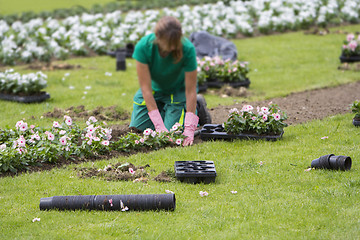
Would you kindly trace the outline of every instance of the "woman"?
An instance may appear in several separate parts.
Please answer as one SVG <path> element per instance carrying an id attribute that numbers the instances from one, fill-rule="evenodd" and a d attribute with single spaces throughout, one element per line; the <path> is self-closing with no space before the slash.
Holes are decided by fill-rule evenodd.
<path id="1" fill-rule="evenodd" d="M 194 135 L 199 119 L 196 114 L 197 92 L 196 94 L 197 72 L 196 51 L 192 43 L 182 35 L 182 30 L 180 22 L 176 18 L 169 16 L 165 16 L 158 21 L 155 27 L 155 32 L 144 37 L 137 43 L 132 57 L 136 60 L 136 65 L 140 88 L 134 96 L 134 107 L 131 119 L 130 127 L 134 127 L 140 130 L 151 128 L 157 131 L 167 131 L 177 122 L 184 125 L 184 131 L 183 133 L 186 137 L 183 144 L 184 146 L 191 145 L 194 139 Z"/>

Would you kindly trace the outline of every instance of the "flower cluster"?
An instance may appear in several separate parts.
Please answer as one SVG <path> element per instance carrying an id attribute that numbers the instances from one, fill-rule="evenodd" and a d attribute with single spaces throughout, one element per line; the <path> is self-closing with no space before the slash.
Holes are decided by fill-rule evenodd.
<path id="1" fill-rule="evenodd" d="M 353 34 L 348 34 L 346 40 L 345 40 L 343 45 L 342 48 L 343 55 L 348 57 L 351 56 L 360 56 L 360 33 L 357 37 Z"/>
<path id="2" fill-rule="evenodd" d="M 201 31 L 206 31 L 217 36 L 234 37 L 239 33 L 250 35 L 257 29 L 261 32 L 283 31 L 308 27 L 313 24 L 325 25 L 329 22 L 338 23 L 345 21 L 358 21 L 360 12 L 360 0 L 314 0 L 310 1 L 306 0 L 255 0 L 243 1 L 230 1 L 226 6 L 221 0 L 215 4 L 207 4 L 196 6 L 192 8 L 186 5 L 173 9 L 165 8 L 160 10 L 130 11 L 126 15 L 118 11 L 105 14 L 92 14 L 84 13 L 80 16 L 73 16 L 60 20 L 49 18 L 45 20 L 37 18 L 25 23 L 17 21 L 10 25 L 0 19 L 0 62 L 7 64 L 15 64 L 18 59 L 26 63 L 37 59 L 48 62 L 52 57 L 64 59 L 71 55 L 88 55 L 88 48 L 100 54 L 105 53 L 109 47 L 112 51 L 123 46 L 127 43 L 135 43 L 143 36 L 153 31 L 155 25 L 159 18 L 165 15 L 176 16 L 182 23 L 184 35 L 189 36 L 192 32 Z"/>
<path id="3" fill-rule="evenodd" d="M 54 121 L 51 128 L 45 129 L 28 124 L 22 120 L 17 122 L 14 129 L 0 129 L 0 172 L 11 171 L 15 171 L 37 162 L 55 162 L 62 158 L 68 159 L 79 158 L 98 155 L 107 153 L 113 150 L 121 152 L 128 152 L 132 150 L 151 149 L 157 149 L 169 146 L 181 146 L 185 136 L 182 135 L 183 127 L 177 122 L 169 132 L 157 132 L 150 129 L 146 129 L 141 136 L 134 133 L 129 133 L 116 141 L 112 141 L 112 129 L 106 127 L 106 123 L 98 121 L 94 116 L 90 117 L 86 122 L 86 127 L 81 129 L 72 119 L 70 116 L 64 116 L 63 122 Z"/>
<path id="4" fill-rule="evenodd" d="M 232 62 L 230 59 L 224 60 L 218 56 L 212 57 L 214 58 L 209 57 L 205 57 L 202 59 L 197 58 L 198 66 L 197 70 L 198 72 L 198 80 L 199 84 L 202 84 L 209 80 L 217 79 L 222 82 L 238 82 L 245 81 L 249 72 L 248 62 L 242 62 L 237 60 Z"/>
<path id="5" fill-rule="evenodd" d="M 277 105 L 270 102 L 267 107 L 257 107 L 256 113 L 252 105 L 244 105 L 241 110 L 234 108 L 229 111 L 229 116 L 227 120 L 224 124 L 224 128 L 226 132 L 233 134 L 246 133 L 267 134 L 278 134 L 282 132 L 284 127 L 288 125 L 283 122 L 287 119 L 287 115 L 281 111 Z"/>
<path id="6" fill-rule="evenodd" d="M 4 93 L 8 93 L 15 94 L 21 93 L 29 95 L 40 92 L 44 88 L 47 86 L 47 76 L 40 71 L 40 72 L 25 74 L 21 75 L 21 74 L 16 72 L 15 73 L 13 69 L 9 69 L 4 72 L 0 72 L 0 92 Z"/>
<path id="7" fill-rule="evenodd" d="M 353 102 L 350 106 L 353 113 L 355 113 L 354 119 L 360 119 L 360 100 L 357 100 Z"/>

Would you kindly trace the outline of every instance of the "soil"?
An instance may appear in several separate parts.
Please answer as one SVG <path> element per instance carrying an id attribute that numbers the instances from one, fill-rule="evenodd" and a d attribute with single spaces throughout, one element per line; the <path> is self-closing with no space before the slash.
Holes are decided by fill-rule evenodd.
<path id="1" fill-rule="evenodd" d="M 35 70 L 47 71 L 58 70 L 65 70 L 80 69 L 81 67 L 81 65 L 73 65 L 65 63 L 60 63 L 58 64 L 52 63 L 34 62 L 28 66 L 28 69 Z"/>
<path id="2" fill-rule="evenodd" d="M 94 116 L 97 120 L 106 121 L 127 120 L 129 117 L 129 113 L 128 113 L 122 109 L 115 105 L 113 106 L 107 107 L 99 106 L 92 110 L 87 110 L 86 111 L 85 106 L 81 105 L 77 106 L 71 106 L 71 107 L 64 110 L 64 109 L 57 108 L 55 107 L 53 112 L 49 112 L 44 114 L 43 116 L 49 118 L 63 118 L 64 115 L 67 115 L 73 118 L 81 118 L 87 120 L 90 116 Z"/>
<path id="3" fill-rule="evenodd" d="M 351 113 L 350 104 L 356 100 L 360 99 L 360 81 L 352 83 L 346 84 L 335 87 L 330 87 L 319 89 L 306 91 L 297 93 L 293 93 L 283 98 L 275 98 L 264 101 L 250 102 L 242 102 L 229 106 L 220 106 L 209 109 L 209 111 L 212 117 L 212 122 L 221 124 L 227 120 L 229 110 L 233 108 L 241 108 L 245 104 L 249 104 L 255 107 L 258 106 L 266 106 L 271 101 L 279 106 L 282 111 L 287 113 L 288 117 L 286 123 L 290 125 L 304 123 L 312 120 L 325 118 L 333 115 L 340 114 Z"/>

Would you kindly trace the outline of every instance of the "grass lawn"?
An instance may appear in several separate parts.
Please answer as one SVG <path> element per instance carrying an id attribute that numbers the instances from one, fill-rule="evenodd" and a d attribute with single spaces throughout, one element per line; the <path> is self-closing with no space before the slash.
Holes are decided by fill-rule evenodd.
<path id="1" fill-rule="evenodd" d="M 358 170 L 360 131 L 351 124 L 352 114 L 346 114 L 304 124 L 287 127 L 283 139 L 276 142 L 258 141 L 208 142 L 185 148 L 171 148 L 132 156 L 81 164 L 82 166 L 102 168 L 109 163 L 130 162 L 136 165 L 150 164 L 152 177 L 164 170 L 171 170 L 176 160 L 214 160 L 218 175 L 215 183 L 191 185 L 178 182 L 162 183 L 151 181 L 147 184 L 128 182 L 108 182 L 96 179 L 78 179 L 73 165 L 49 171 L 0 178 L 0 239 L 98 239 L 103 237 L 133 239 L 291 239 L 295 238 L 318 239 L 359 239 L 360 219 L 359 195 L 360 189 L 360 178 Z M 347 83 L 360 80 L 359 72 L 344 72 L 337 70 L 342 42 L 345 38 L 345 34 L 331 34 L 324 36 L 305 35 L 301 32 L 286 34 L 235 40 L 240 59 L 250 62 L 252 70 L 249 76 L 251 97 L 247 101 L 283 96 L 293 92 Z M 118 105 L 130 112 L 132 108 L 132 96 L 138 88 L 134 60 L 127 60 L 128 67 L 126 72 L 115 72 L 115 59 L 105 56 L 93 58 L 76 58 L 65 61 L 71 64 L 81 64 L 81 69 L 69 71 L 47 71 L 48 83 L 46 90 L 51 96 L 51 100 L 37 104 L 24 104 L 0 101 L 0 128 L 8 125 L 13 129 L 17 121 L 24 118 L 30 124 L 48 125 L 55 119 L 44 119 L 39 116 L 55 107 L 65 108 L 82 104 L 91 109 L 101 105 L 105 106 Z M 40 198 L 61 195 L 150 194 L 164 194 L 166 189 L 176 193 L 177 204 L 175 212 L 158 211 L 154 212 L 49 211 L 39 211 Z M 305 171 L 314 159 L 330 153 L 349 156 L 353 159 L 352 170 L 347 172 L 318 170 Z M 220 98 L 214 95 L 205 94 L 209 107 L 229 104 L 245 99 L 233 98 Z M 359 30 L 360 24 L 330 30 L 342 29 L 355 32 Z M 34 72 L 23 65 L 14 68 L 22 73 Z M 207 191 L 210 196 L 200 197 L 199 191 Z M 35 218 L 40 218 L 41 222 L 31 222 Z M 112 72 L 112 76 L 105 76 L 105 72 Z M 71 73 L 64 80 L 65 73 Z M 239 193 L 231 194 L 232 189 Z"/>
<path id="2" fill-rule="evenodd" d="M 24 0 L 14 1 L 4 0 L 0 0 L 0 14 L 5 15 L 30 11 L 37 13 L 44 11 L 52 11 L 56 9 L 66 8 L 70 8 L 79 5 L 84 7 L 88 9 L 92 7 L 94 4 L 98 4 L 103 5 L 110 2 L 114 2 L 114 0 L 70 0 L 54 1 L 38 0 L 30 1 Z"/>
<path id="3" fill-rule="evenodd" d="M 0 179 L 0 193 L 1 239 L 98 239 L 104 237 L 132 239 L 241 239 L 292 239 L 296 238 L 317 239 L 359 239 L 360 208 L 358 203 L 360 186 L 359 167 L 357 161 L 360 157 L 358 146 L 360 139 L 360 132 L 351 123 L 352 116 L 348 114 L 306 124 L 287 127 L 282 140 L 276 142 L 258 141 L 209 142 L 186 148 L 171 148 L 144 154 L 140 154 L 94 163 L 95 167 L 102 168 L 109 163 L 130 162 L 136 165 L 150 164 L 154 176 L 163 170 L 172 169 L 175 160 L 214 160 L 218 175 L 215 183 L 194 185 L 177 182 L 161 183 L 150 181 L 146 184 L 129 182 L 108 182 L 96 179 L 79 179 L 73 166 L 40 173 L 25 174 L 14 178 L 8 177 Z M 126 212 L 72 211 L 64 212 L 39 210 L 40 198 L 59 195 L 148 194 L 163 194 L 167 190 L 174 191 L 177 199 L 177 206 L 174 212 L 159 211 L 155 212 Z M 350 172 L 318 170 L 304 171 L 310 165 L 312 160 L 328 153 L 351 156 L 353 164 Z M 207 191 L 209 195 L 201 198 L 198 191 Z M 32 218 L 41 218 L 40 222 L 32 222 Z M 90 168 L 92 163 L 81 164 Z M 231 194 L 232 189 L 239 193 Z M 320 138 L 328 135 L 328 139 Z"/>

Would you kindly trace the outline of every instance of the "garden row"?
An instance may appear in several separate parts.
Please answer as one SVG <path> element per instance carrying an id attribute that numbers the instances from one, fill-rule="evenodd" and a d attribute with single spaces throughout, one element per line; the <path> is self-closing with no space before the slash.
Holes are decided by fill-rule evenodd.
<path id="1" fill-rule="evenodd" d="M 82 129 L 73 121 L 71 117 L 65 115 L 63 124 L 54 120 L 52 127 L 45 129 L 31 125 L 29 126 L 26 122 L 22 121 L 17 122 L 14 129 L 0 129 L 0 172 L 12 171 L 15 172 L 19 169 L 25 168 L 29 165 L 35 164 L 41 162 L 57 162 L 63 159 L 74 159 L 85 158 L 107 154 L 111 151 L 123 152 L 158 149 L 168 146 L 181 146 L 185 136 L 182 134 L 183 128 L 179 123 L 175 124 L 169 132 L 157 132 L 150 129 L 146 129 L 141 136 L 131 132 L 126 135 L 115 140 L 112 139 L 112 132 L 111 128 L 107 127 L 105 122 L 100 122 L 94 117 L 90 117 L 86 122 L 86 126 Z M 243 107 L 240 111 L 236 109 L 230 110 L 229 118 L 224 125 L 224 131 L 230 134 L 251 133 L 261 135 L 265 134 L 269 135 L 278 134 L 283 132 L 283 128 L 287 126 L 284 122 L 287 118 L 275 104 L 271 104 L 267 107 L 257 108 L 257 114 L 252 106 L 248 105 Z"/>
<path id="2" fill-rule="evenodd" d="M 0 20 L 0 62 L 4 64 L 14 64 L 18 61 L 27 63 L 37 59 L 43 61 L 49 61 L 53 58 L 60 59 L 65 59 L 71 55 L 86 55 L 91 51 L 101 54 L 124 47 L 128 43 L 135 43 L 143 36 L 153 31 L 154 26 L 159 18 L 164 15 L 176 16 L 181 21 L 185 36 L 189 36 L 193 32 L 204 30 L 216 36 L 235 37 L 239 34 L 252 35 L 256 30 L 265 33 L 306 28 L 313 25 L 325 25 L 329 23 L 358 22 L 360 11 L 360 0 L 331 0 L 327 1 L 317 0 L 313 1 L 299 0 L 286 1 L 282 0 L 271 1 L 261 0 L 251 0 L 249 1 L 230 1 L 227 6 L 221 1 L 214 4 L 199 5 L 191 8 L 186 4 L 173 10 L 165 7 L 161 10 L 133 11 L 123 15 L 120 11 L 104 14 L 91 14 L 85 13 L 80 16 L 73 16 L 60 20 L 49 18 L 45 20 L 38 18 L 25 23 L 17 21 L 9 25 L 6 21 Z"/>

